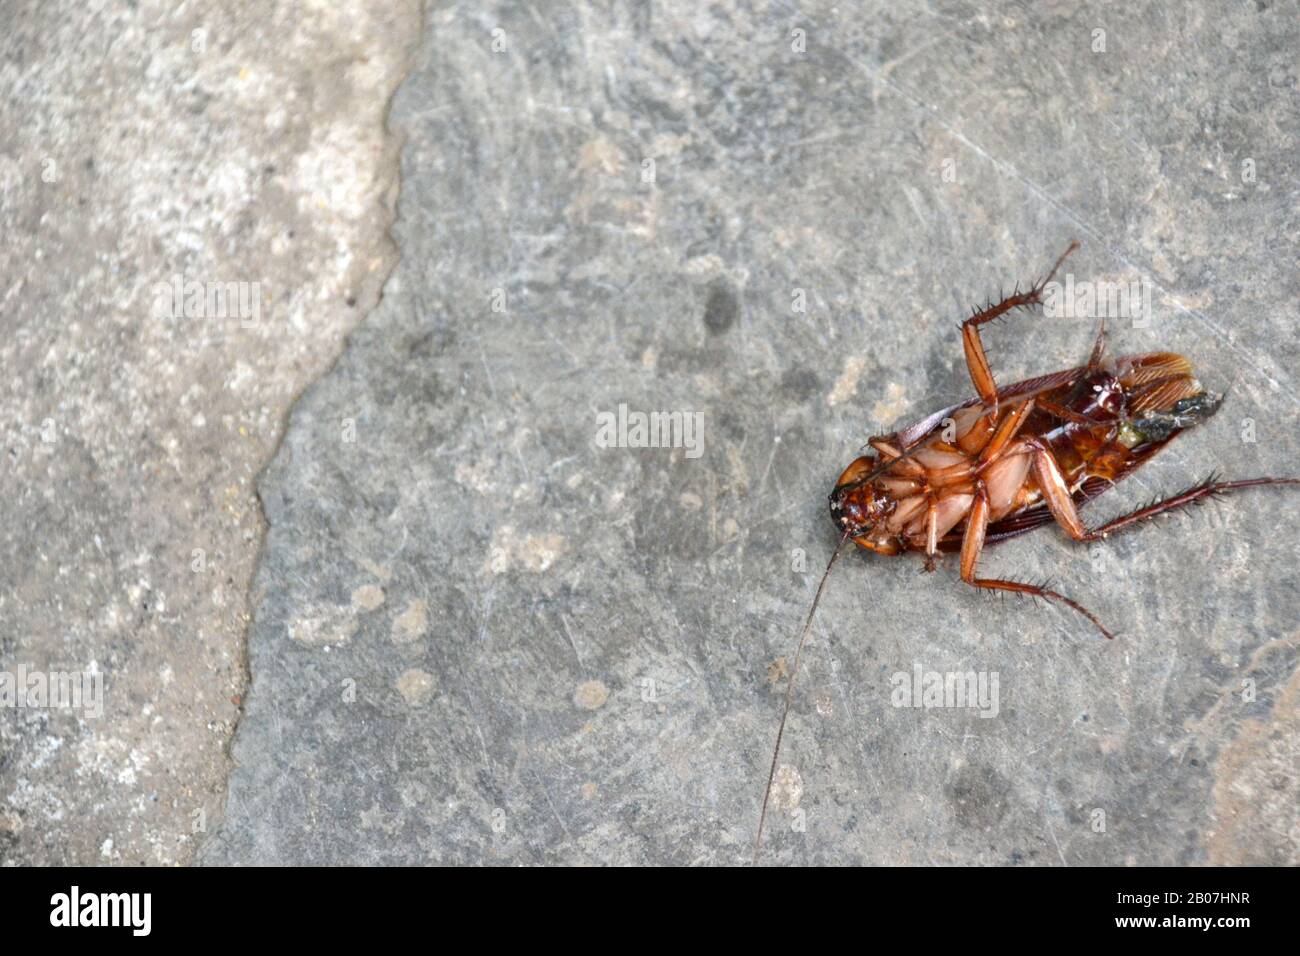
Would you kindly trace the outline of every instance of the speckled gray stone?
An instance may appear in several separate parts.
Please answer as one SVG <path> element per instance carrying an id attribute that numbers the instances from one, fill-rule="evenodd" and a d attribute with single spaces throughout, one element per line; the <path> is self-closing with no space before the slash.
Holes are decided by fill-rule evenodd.
<path id="1" fill-rule="evenodd" d="M 264 530 L 254 479 L 275 452 L 293 399 L 339 355 L 345 334 L 372 308 L 397 257 L 386 237 L 397 179 L 396 142 L 383 127 L 387 101 L 404 71 L 420 18 L 414 0 L 377 4 L 354 0 L 309 4 L 288 0 L 0 0 L 0 671 L 97 673 L 103 681 L 102 715 L 66 709 L 0 706 L 0 865 L 172 865 L 190 862 L 201 833 L 215 825 L 224 804 L 229 742 L 242 708 L 249 589 Z M 211 289 L 241 282 L 243 314 L 161 314 L 154 290 L 177 281 Z"/>
<path id="2" fill-rule="evenodd" d="M 200 854 L 207 863 L 741 863 L 748 858 L 795 634 L 835 540 L 824 495 L 868 435 L 970 394 L 956 325 L 971 305 L 1039 275 L 1072 236 L 1084 242 L 1069 266 L 1077 280 L 1149 280 L 1151 321 L 1112 320 L 1115 351 L 1180 350 L 1229 398 L 1219 415 L 1089 511 L 1101 518 L 1219 470 L 1240 477 L 1297 470 L 1297 143 L 1296 20 L 1284 5 L 924 4 L 678 3 L 646 5 L 555 3 L 541 9 L 433 4 L 421 64 L 397 96 L 393 122 L 405 130 L 396 275 L 335 368 L 303 397 L 261 490 L 270 525 L 250 639 L 251 692 L 235 741 L 227 820 Z M 770 862 L 1060 864 L 1298 862 L 1296 500 L 1276 491 L 1244 494 L 1088 550 L 1049 528 L 987 553 L 991 573 L 1055 580 L 1120 632 L 1107 643 L 1069 610 L 987 598 L 960 584 L 952 558 L 928 576 L 918 560 L 850 555 L 830 581 L 796 691 L 764 854 Z M 994 370 L 1004 382 L 1081 361 L 1096 320 L 1017 315 L 987 333 Z M 894 676 L 917 668 L 998 676 L 997 714 L 896 706 Z M 703 414 L 703 450 L 601 446 L 597 417 L 619 409 Z"/>

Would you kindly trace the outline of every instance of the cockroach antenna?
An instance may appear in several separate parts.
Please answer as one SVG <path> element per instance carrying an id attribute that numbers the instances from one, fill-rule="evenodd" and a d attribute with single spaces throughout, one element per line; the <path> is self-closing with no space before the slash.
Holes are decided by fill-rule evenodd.
<path id="1" fill-rule="evenodd" d="M 753 864 L 757 866 L 766 813 L 771 793 L 784 731 L 791 705 L 794 682 L 798 673 L 801 656 L 811 630 L 812 623 L 828 578 L 850 536 L 850 532 L 846 530 L 831 557 L 819 583 L 801 633 L 788 680 L 781 719 L 778 728 L 771 764 L 763 797 L 753 853 Z"/>

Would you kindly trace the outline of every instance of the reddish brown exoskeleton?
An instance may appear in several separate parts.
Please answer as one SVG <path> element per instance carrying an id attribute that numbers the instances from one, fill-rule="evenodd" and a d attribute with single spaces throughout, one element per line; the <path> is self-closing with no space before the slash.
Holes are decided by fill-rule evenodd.
<path id="1" fill-rule="evenodd" d="M 976 575 L 982 548 L 1055 521 L 1076 541 L 1096 541 L 1160 514 L 1230 490 L 1267 485 L 1300 484 L 1300 479 L 1259 478 L 1234 481 L 1208 480 L 1091 529 L 1083 523 L 1078 509 L 1139 467 L 1181 432 L 1212 416 L 1223 398 L 1202 388 L 1186 358 L 1166 351 L 1113 358 L 1106 356 L 1104 321 L 1086 365 L 998 388 L 986 358 L 979 327 L 1014 310 L 1042 304 L 1044 289 L 1078 243 L 1073 241 L 1041 282 L 972 314 L 961 326 L 963 346 L 976 397 L 937 412 L 893 434 L 868 439 L 873 454 L 856 458 L 841 475 L 830 497 L 830 513 L 843 535 L 819 584 L 795 654 L 762 807 L 754 853 L 755 863 L 798 664 L 826 580 L 847 540 L 882 555 L 921 552 L 930 571 L 941 552 L 960 552 L 961 580 L 977 588 L 1021 593 L 1063 604 L 1087 618 L 1106 639 L 1114 637 L 1093 613 L 1076 601 L 1044 585 Z"/>

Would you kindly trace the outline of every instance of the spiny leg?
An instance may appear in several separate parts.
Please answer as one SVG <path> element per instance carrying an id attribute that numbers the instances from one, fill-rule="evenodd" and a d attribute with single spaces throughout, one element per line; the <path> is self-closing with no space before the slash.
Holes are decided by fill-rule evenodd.
<path id="1" fill-rule="evenodd" d="M 1043 500 L 1052 516 L 1075 540 L 1085 540 L 1086 531 L 1068 485 L 1054 454 L 1047 445 L 1036 439 L 1027 443 L 1030 449 L 1032 473 L 1039 487 Z"/>
<path id="2" fill-rule="evenodd" d="M 965 356 L 972 382 L 982 402 L 990 408 L 990 415 L 995 415 L 998 403 L 997 386 L 989 365 L 978 328 L 1015 308 L 1041 304 L 1043 290 L 1052 280 L 1067 256 L 1080 246 L 1077 240 L 1073 240 L 1056 262 L 1046 277 L 1025 292 L 1017 292 L 995 305 L 991 305 L 976 313 L 963 322 L 961 326 Z"/>
<path id="3" fill-rule="evenodd" d="M 868 438 L 868 445 L 879 453 L 882 458 L 886 460 L 896 460 L 902 457 L 902 451 L 885 437 L 876 436 Z"/>
<path id="4" fill-rule="evenodd" d="M 1222 482 L 1213 475 L 1196 485 L 1118 517 L 1094 529 L 1087 529 L 1083 523 L 1055 457 L 1048 448 L 1035 440 L 1031 445 L 1033 472 L 1049 512 L 1074 540 L 1084 542 L 1104 540 L 1110 535 L 1162 514 L 1232 490 L 1275 485 L 1300 485 L 1300 479 L 1266 477 Z"/>
<path id="5" fill-rule="evenodd" d="M 984 414 L 963 425 L 967 430 L 953 443 L 946 444 L 942 449 L 958 451 L 971 459 L 959 466 L 952 466 L 928 472 L 932 483 L 938 485 L 966 479 L 981 472 L 1006 452 L 1011 442 L 1020 431 L 1036 406 L 1037 398 L 1016 399 L 1008 413 L 996 422 L 998 413 Z"/>
<path id="6" fill-rule="evenodd" d="M 1300 485 L 1300 479 L 1276 478 L 1267 477 L 1232 481 L 1216 481 L 1212 474 L 1208 479 L 1197 485 L 1164 499 L 1156 501 L 1131 513 L 1112 520 L 1092 530 L 1086 531 L 1083 540 L 1088 541 L 1102 540 L 1115 533 L 1165 512 L 1196 503 L 1206 498 L 1233 490 L 1274 485 Z"/>
<path id="7" fill-rule="evenodd" d="M 1064 406 L 1046 399 L 1039 398 L 1037 405 L 1041 410 L 1062 421 L 1088 427 L 1115 423 L 1119 418 L 1097 421 Z"/>
<path id="8" fill-rule="evenodd" d="M 938 537 L 937 533 L 938 505 L 937 501 L 930 499 L 927 506 L 926 535 L 926 543 L 924 571 L 931 572 L 936 570 L 936 558 L 938 554 Z"/>
<path id="9" fill-rule="evenodd" d="M 945 467 L 923 471 L 926 485 L 932 489 L 938 489 L 965 482 L 984 471 L 1001 457 L 1007 450 L 1013 438 L 1018 434 L 1035 405 L 1035 399 L 1029 398 L 1019 402 L 1001 421 L 993 432 L 988 435 L 979 451 L 977 459 L 964 461 Z"/>
<path id="10" fill-rule="evenodd" d="M 989 516 L 989 504 L 986 490 L 982 483 L 977 487 L 961 549 L 961 576 L 963 581 L 978 588 L 1026 594 L 1062 603 L 1086 617 L 1108 640 L 1114 637 L 1090 611 L 1074 600 L 1044 586 L 1008 580 L 976 577 L 976 566 L 983 547 Z"/>
<path id="11" fill-rule="evenodd" d="M 1168 497 L 1156 500 L 1130 513 L 1116 518 L 1094 529 L 1086 530 L 1079 540 L 1091 542 L 1107 539 L 1110 535 L 1124 530 L 1162 514 L 1232 490 L 1273 485 L 1300 485 L 1300 479 L 1288 479 L 1268 477 L 1233 481 L 1217 481 L 1213 475 L 1203 482 Z"/>
<path id="12" fill-rule="evenodd" d="M 1008 413 L 979 454 L 978 459 L 980 471 L 984 469 L 1000 458 L 1022 427 L 1035 406 L 1035 398 L 1029 398 Z"/>
<path id="13" fill-rule="evenodd" d="M 868 445 L 877 452 L 883 462 L 894 463 L 892 469 L 896 474 L 912 477 L 917 477 L 925 475 L 925 469 L 918 462 L 903 457 L 904 452 L 884 437 L 873 437 L 868 439 Z"/>

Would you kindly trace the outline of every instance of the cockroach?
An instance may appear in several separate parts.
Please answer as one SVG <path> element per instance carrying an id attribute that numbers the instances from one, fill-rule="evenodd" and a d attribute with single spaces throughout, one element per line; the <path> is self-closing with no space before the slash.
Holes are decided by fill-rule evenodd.
<path id="1" fill-rule="evenodd" d="M 1090 529 L 1082 520 L 1078 509 L 1136 470 L 1183 431 L 1209 419 L 1221 405 L 1223 397 L 1202 387 L 1186 357 L 1169 352 L 1108 357 L 1104 319 L 1086 364 L 998 388 L 981 341 L 980 328 L 1010 312 L 1042 305 L 1045 289 L 1079 243 L 1073 240 L 1040 282 L 973 313 L 960 326 L 965 361 L 977 396 L 939 411 L 899 431 L 867 440 L 871 452 L 855 459 L 840 476 L 829 498 L 830 514 L 842 536 L 820 580 L 796 647 L 763 800 L 754 848 L 755 864 L 801 656 L 825 585 L 847 541 L 883 556 L 919 552 L 932 572 L 941 553 L 960 553 L 960 579 L 976 588 L 1016 593 L 1059 603 L 1084 616 L 1107 640 L 1115 636 L 1083 604 L 1045 585 L 977 575 L 982 549 L 1055 521 L 1075 542 L 1099 541 L 1164 513 L 1234 490 L 1271 485 L 1300 485 L 1300 479 L 1268 477 L 1224 482 L 1215 476 Z"/>

